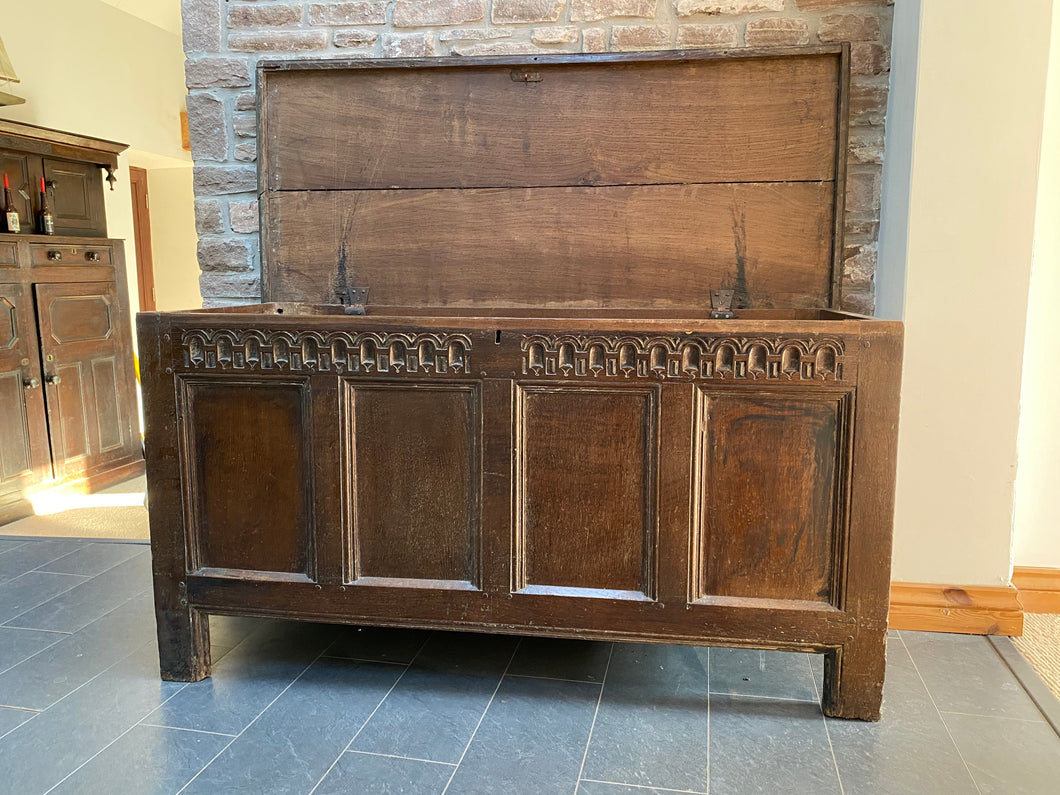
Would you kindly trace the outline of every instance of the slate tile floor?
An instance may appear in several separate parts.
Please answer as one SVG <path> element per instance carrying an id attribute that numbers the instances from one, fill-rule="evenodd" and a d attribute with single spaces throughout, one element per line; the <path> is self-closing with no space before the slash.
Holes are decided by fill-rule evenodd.
<path id="1" fill-rule="evenodd" d="M 438 793 L 644 795 L 667 793 L 1050 793 L 1060 791 L 1060 741 L 988 643 L 977 637 L 891 632 L 883 722 L 873 724 L 824 719 L 817 704 L 821 675 L 819 656 L 402 630 L 344 628 L 253 619 L 213 618 L 214 678 L 188 685 L 158 680 L 147 545 L 0 537 L 0 793 L 41 793 Z"/>

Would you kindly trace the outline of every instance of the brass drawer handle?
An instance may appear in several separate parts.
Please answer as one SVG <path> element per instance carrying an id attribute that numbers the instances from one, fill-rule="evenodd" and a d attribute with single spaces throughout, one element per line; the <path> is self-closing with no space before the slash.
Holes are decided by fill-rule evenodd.
<path id="1" fill-rule="evenodd" d="M 45 380 L 47 384 L 57 385 L 61 383 L 61 377 L 56 374 L 50 374 L 45 376 Z"/>
<path id="2" fill-rule="evenodd" d="M 62 261 L 62 252 L 57 250 L 49 250 L 47 253 L 47 259 L 50 261 Z"/>
<path id="3" fill-rule="evenodd" d="M 95 251 L 89 251 L 85 253 L 85 257 L 88 262 L 99 262 L 101 259 L 100 253 Z"/>

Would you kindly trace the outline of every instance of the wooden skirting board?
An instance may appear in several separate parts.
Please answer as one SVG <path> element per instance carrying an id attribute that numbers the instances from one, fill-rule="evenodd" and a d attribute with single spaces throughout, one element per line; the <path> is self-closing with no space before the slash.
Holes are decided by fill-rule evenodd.
<path id="1" fill-rule="evenodd" d="M 1013 585 L 1017 588 L 1024 611 L 1035 613 L 1060 613 L 1060 568 L 1028 567 L 1015 567 L 1013 573 Z"/>
<path id="2" fill-rule="evenodd" d="M 940 584 L 891 582 L 889 625 L 892 629 L 991 635 L 1022 635 L 1024 607 L 1020 603 L 1017 588 L 1010 586 L 952 586 Z"/>

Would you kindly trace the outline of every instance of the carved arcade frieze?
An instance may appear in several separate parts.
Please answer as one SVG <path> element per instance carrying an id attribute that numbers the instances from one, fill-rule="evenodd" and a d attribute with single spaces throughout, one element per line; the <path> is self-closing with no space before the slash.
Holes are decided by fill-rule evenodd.
<path id="1" fill-rule="evenodd" d="M 467 335 L 456 333 L 427 333 L 259 330 L 255 329 L 196 329 L 182 331 L 182 367 L 189 369 L 223 370 L 335 372 L 341 374 L 365 374 L 463 375 L 470 373 L 471 340 Z"/>
<path id="2" fill-rule="evenodd" d="M 834 338 L 744 337 L 724 337 L 529 335 L 522 340 L 523 375 L 571 378 L 639 378 L 801 382 L 839 381 L 843 379 L 844 349 L 842 341 Z"/>

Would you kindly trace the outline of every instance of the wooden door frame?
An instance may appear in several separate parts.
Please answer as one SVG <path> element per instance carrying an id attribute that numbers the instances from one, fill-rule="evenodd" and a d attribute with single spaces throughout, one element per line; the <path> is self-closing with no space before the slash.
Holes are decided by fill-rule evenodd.
<path id="1" fill-rule="evenodd" d="M 147 171 L 141 167 L 129 166 L 132 201 L 139 307 L 140 311 L 155 311 L 156 307 L 154 283 L 154 275 L 151 237 Z"/>

